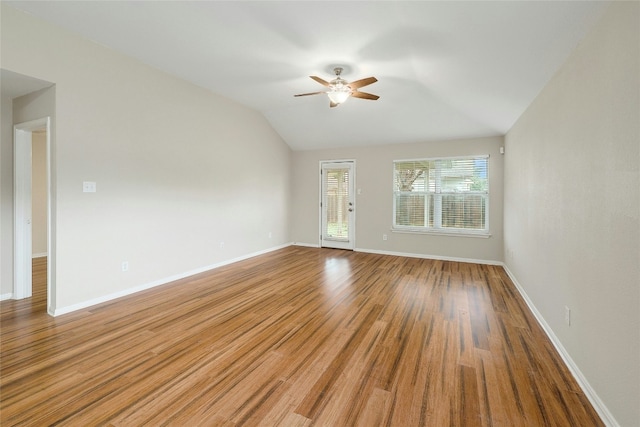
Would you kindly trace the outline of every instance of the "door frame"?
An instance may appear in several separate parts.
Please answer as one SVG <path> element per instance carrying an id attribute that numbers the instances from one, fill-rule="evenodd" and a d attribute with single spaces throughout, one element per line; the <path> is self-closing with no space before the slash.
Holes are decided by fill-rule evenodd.
<path id="1" fill-rule="evenodd" d="M 319 225 L 319 247 L 327 247 L 351 250 L 355 250 L 356 212 L 356 159 L 341 159 L 339 160 L 321 160 L 319 163 Z M 323 166 L 333 164 L 349 164 L 352 173 L 352 177 L 350 177 L 350 201 L 352 204 L 353 211 L 349 216 L 349 235 L 347 244 L 338 244 L 334 246 L 327 246 L 323 244 L 323 203 L 323 173 L 322 175 Z"/>
<path id="2" fill-rule="evenodd" d="M 47 273 L 47 309 L 51 314 L 51 306 L 53 286 L 51 261 L 53 257 L 51 210 L 52 199 L 51 194 L 51 121 L 49 116 L 14 125 L 14 247 L 14 286 L 13 299 L 20 299 L 32 297 L 32 220 L 31 207 L 32 203 L 31 184 L 32 166 L 31 162 L 32 144 L 32 133 L 37 130 L 46 130 L 46 163 L 47 195 L 47 254 L 48 258 Z"/>

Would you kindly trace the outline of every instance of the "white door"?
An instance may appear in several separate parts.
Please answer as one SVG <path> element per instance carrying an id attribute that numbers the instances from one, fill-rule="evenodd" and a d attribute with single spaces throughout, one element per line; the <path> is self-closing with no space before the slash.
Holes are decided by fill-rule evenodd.
<path id="1" fill-rule="evenodd" d="M 354 250 L 355 245 L 355 201 L 354 194 L 355 172 L 355 165 L 353 161 L 321 163 L 321 246 L 325 247 Z"/>
<path id="2" fill-rule="evenodd" d="M 31 200 L 31 168 L 32 132 L 16 126 L 14 130 L 14 218 L 14 286 L 14 299 L 20 299 L 32 297 L 32 223 Z"/>

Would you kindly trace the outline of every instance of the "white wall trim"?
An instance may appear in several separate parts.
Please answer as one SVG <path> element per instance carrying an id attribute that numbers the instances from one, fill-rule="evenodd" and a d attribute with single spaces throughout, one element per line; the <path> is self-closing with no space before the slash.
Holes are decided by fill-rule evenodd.
<path id="1" fill-rule="evenodd" d="M 227 265 L 278 250 L 292 245 L 292 243 L 285 243 L 285 244 L 273 247 L 260 251 L 252 253 L 218 263 L 196 269 L 165 278 L 124 290 L 65 307 L 55 309 L 52 315 L 57 316 L 80 310 L 115 299 L 133 294 L 148 289 L 166 284 L 194 275 L 215 269 Z"/>
<path id="2" fill-rule="evenodd" d="M 615 419 L 604 403 L 599 397 L 580 370 L 551 328 L 537 309 L 534 304 L 508 267 L 503 262 L 503 267 L 505 271 L 514 284 L 538 322 L 560 355 L 566 365 L 576 380 L 590 402 L 605 424 L 610 427 L 620 427 L 620 425 Z"/>
<path id="3" fill-rule="evenodd" d="M 294 242 L 293 244 L 294 246 L 309 247 L 314 248 L 318 248 L 321 247 L 317 244 L 308 243 L 300 242 Z"/>
<path id="4" fill-rule="evenodd" d="M 475 259 L 434 255 L 399 252 L 377 250 L 362 248 L 355 248 L 354 251 L 358 252 L 405 257 L 416 258 L 439 260 L 479 264 L 503 266 L 504 265 L 502 261 L 488 260 Z M 293 243 L 294 246 L 318 248 L 321 246 L 315 244 L 298 242 Z"/>
<path id="5" fill-rule="evenodd" d="M 47 257 L 48 255 L 49 254 L 45 252 L 43 253 L 38 253 L 32 254 L 32 259 L 35 258 Z"/>
<path id="6" fill-rule="evenodd" d="M 8 300 L 13 298 L 13 293 L 8 293 L 4 294 L 0 294 L 0 301 Z"/>
<path id="7" fill-rule="evenodd" d="M 488 260 L 474 259 L 442 256 L 425 254 L 420 254 L 399 252 L 385 251 L 361 248 L 357 248 L 353 251 L 359 252 L 406 257 L 428 259 L 438 260 L 445 261 L 453 261 L 458 262 L 479 264 L 503 266 L 502 261 Z"/>

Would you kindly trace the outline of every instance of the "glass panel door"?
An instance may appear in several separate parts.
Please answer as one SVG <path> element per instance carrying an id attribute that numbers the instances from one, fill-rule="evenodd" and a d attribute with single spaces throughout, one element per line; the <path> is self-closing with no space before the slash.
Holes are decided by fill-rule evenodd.
<path id="1" fill-rule="evenodd" d="M 354 162 L 328 162 L 321 165 L 321 187 L 322 191 L 321 210 L 322 225 L 321 236 L 321 246 L 326 247 L 346 249 L 354 249 L 354 237 L 355 207 L 353 194 L 354 182 Z"/>

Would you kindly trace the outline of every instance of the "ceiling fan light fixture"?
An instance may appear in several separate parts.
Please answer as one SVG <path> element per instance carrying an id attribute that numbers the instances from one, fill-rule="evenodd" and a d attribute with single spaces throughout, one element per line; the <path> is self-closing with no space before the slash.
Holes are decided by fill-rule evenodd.
<path id="1" fill-rule="evenodd" d="M 327 94 L 332 103 L 339 104 L 344 103 L 348 98 L 350 96 L 351 92 L 348 87 L 342 87 L 344 88 L 337 89 L 327 92 Z"/>

